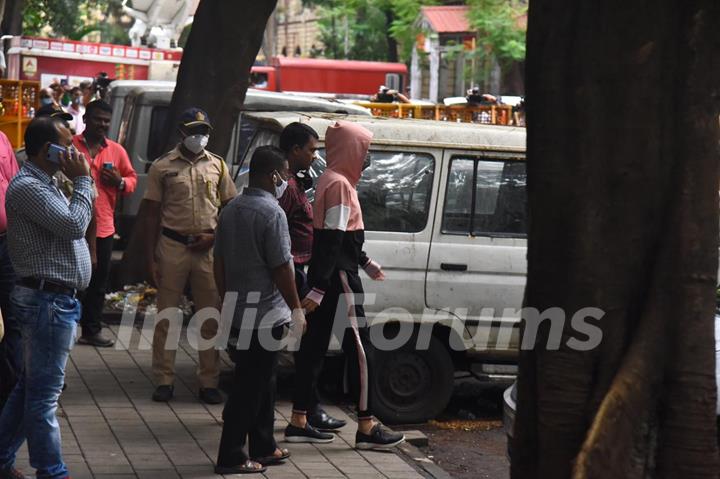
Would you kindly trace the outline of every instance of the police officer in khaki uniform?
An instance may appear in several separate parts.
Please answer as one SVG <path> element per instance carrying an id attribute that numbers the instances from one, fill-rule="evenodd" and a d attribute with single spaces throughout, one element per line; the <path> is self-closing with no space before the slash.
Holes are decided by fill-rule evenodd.
<path id="1" fill-rule="evenodd" d="M 188 279 L 196 312 L 206 307 L 219 308 L 220 300 L 214 280 L 212 247 L 220 208 L 237 194 L 230 174 L 222 158 L 205 150 L 212 128 L 207 113 L 197 108 L 190 108 L 183 113 L 178 127 L 182 140 L 175 148 L 155 161 L 149 171 L 143 208 L 149 240 L 146 252 L 150 279 L 158 288 L 157 304 L 159 320 L 156 324 L 153 339 L 153 371 L 157 384 L 152 400 L 165 402 L 173 398 L 174 366 L 183 315 L 177 309 Z M 218 389 L 219 355 L 214 347 L 199 351 L 199 366 L 197 372 L 200 387 L 199 396 L 202 401 L 211 404 L 221 403 L 223 399 Z M 214 338 L 218 326 L 216 321 L 212 319 L 204 322 L 200 331 L 202 338 Z"/>

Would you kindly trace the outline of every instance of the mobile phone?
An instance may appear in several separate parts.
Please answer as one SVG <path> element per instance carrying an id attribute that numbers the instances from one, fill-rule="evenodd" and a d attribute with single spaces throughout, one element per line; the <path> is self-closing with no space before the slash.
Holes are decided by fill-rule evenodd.
<path id="1" fill-rule="evenodd" d="M 113 168 L 113 163 L 111 162 L 104 162 L 103 165 L 103 169 L 110 170 L 114 169 Z"/>
<path id="2" fill-rule="evenodd" d="M 65 147 L 55 144 L 51 143 L 48 149 L 48 161 L 57 164 L 61 164 L 61 159 L 63 155 L 67 155 L 68 149 Z"/>

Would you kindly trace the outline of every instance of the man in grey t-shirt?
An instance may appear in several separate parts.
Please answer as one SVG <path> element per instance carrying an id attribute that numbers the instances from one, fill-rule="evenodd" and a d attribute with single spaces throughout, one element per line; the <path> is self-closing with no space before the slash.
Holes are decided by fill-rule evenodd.
<path id="1" fill-rule="evenodd" d="M 277 200 L 284 192 L 289 174 L 288 162 L 281 151 L 275 147 L 258 147 L 251 160 L 249 186 L 222 210 L 215 235 L 214 258 L 215 281 L 222 297 L 231 292 L 238 295 L 231 327 L 239 338 L 237 344 L 228 348 L 235 363 L 235 384 L 223 412 L 224 423 L 215 472 L 219 474 L 233 474 L 264 471 L 266 465 L 278 463 L 289 457 L 290 453 L 285 449 L 278 448 L 273 436 L 275 374 L 277 359 L 277 348 L 267 343 L 280 340 L 288 323 L 299 333 L 304 331 L 305 319 L 297 293 L 286 217 Z M 243 449 L 249 435 L 249 458 Z"/>

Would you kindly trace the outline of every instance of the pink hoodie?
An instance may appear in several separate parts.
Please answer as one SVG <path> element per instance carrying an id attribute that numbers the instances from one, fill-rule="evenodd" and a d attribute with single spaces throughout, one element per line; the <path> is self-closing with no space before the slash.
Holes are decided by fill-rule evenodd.
<path id="1" fill-rule="evenodd" d="M 373 134 L 363 127 L 351 122 L 339 121 L 327 129 L 325 139 L 327 168 L 318 180 L 313 208 L 314 220 L 314 228 L 332 230 L 355 231 L 364 229 L 361 209 L 357 194 L 356 187 L 362 174 L 362 167 L 368 152 Z"/>

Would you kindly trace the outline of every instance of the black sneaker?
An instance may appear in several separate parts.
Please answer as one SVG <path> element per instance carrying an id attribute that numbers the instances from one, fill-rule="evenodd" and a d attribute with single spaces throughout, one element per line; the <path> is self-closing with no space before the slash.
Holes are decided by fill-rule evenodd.
<path id="1" fill-rule="evenodd" d="M 93 335 L 83 335 L 77 340 L 78 344 L 82 344 L 87 345 L 104 348 L 110 347 L 114 346 L 115 342 L 113 339 L 104 336 L 101 331 Z"/>
<path id="2" fill-rule="evenodd" d="M 23 475 L 20 470 L 13 467 L 6 469 L 0 469 L 0 479 L 28 479 L 27 476 Z"/>
<path id="3" fill-rule="evenodd" d="M 386 450 L 396 446 L 404 442 L 405 438 L 404 434 L 391 431 L 380 426 L 380 424 L 376 424 L 372 429 L 369 435 L 364 434 L 359 431 L 356 434 L 356 444 L 354 448 L 364 450 Z"/>
<path id="4" fill-rule="evenodd" d="M 327 432 L 331 432 L 340 429 L 346 425 L 346 421 L 344 420 L 334 418 L 328 414 L 322 409 L 318 408 L 313 414 L 308 414 L 307 420 L 310 425 L 320 431 Z"/>
<path id="5" fill-rule="evenodd" d="M 199 399 L 203 402 L 210 405 L 221 404 L 224 400 L 222 395 L 218 388 L 200 388 L 199 393 Z"/>
<path id="6" fill-rule="evenodd" d="M 321 432 L 316 429 L 307 423 L 304 429 L 289 424 L 285 430 L 284 436 L 286 442 L 295 443 L 328 443 L 334 440 L 335 436 L 332 434 Z"/>
<path id="7" fill-rule="evenodd" d="M 169 402 L 173 398 L 174 392 L 174 387 L 171 385 L 159 385 L 153 393 L 152 400 L 156 402 Z"/>

